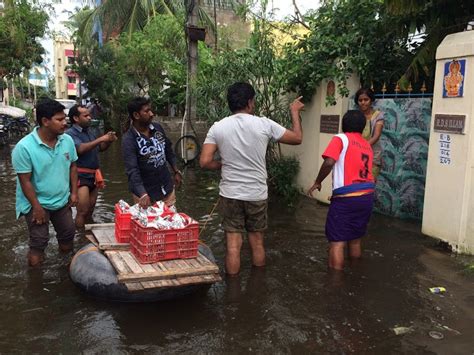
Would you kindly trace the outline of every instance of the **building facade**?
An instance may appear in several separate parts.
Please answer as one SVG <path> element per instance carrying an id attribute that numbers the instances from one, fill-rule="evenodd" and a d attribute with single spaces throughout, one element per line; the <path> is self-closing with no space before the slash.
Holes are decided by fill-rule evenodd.
<path id="1" fill-rule="evenodd" d="M 231 47 L 239 48 L 244 46 L 250 32 L 250 26 L 237 15 L 234 9 L 235 6 L 239 6 L 245 4 L 246 0 L 200 0 L 199 5 L 207 14 L 212 19 L 216 26 L 219 33 L 218 37 L 222 38 L 223 37 L 228 41 L 232 42 Z M 210 47 L 217 47 L 218 44 L 215 36 L 211 31 L 207 30 L 205 43 Z M 228 42 L 226 46 L 230 46 Z"/>
<path id="2" fill-rule="evenodd" d="M 65 39 L 55 39 L 53 44 L 54 46 L 54 62 L 55 84 L 56 98 L 61 99 L 75 99 L 78 94 L 78 90 L 80 83 L 80 79 L 76 72 L 75 72 L 70 68 L 75 62 L 76 57 L 73 44 Z"/>

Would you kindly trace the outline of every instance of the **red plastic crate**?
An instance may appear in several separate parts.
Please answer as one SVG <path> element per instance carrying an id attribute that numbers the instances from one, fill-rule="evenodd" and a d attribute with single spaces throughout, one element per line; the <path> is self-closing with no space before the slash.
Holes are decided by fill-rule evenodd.
<path id="1" fill-rule="evenodd" d="M 168 243 L 144 245 L 132 238 L 130 240 L 130 249 L 140 263 L 152 263 L 165 260 L 191 258 L 196 258 L 198 254 L 198 241 L 190 241 L 178 243 Z"/>
<path id="2" fill-rule="evenodd" d="M 166 260 L 192 258 L 196 258 L 198 254 L 198 248 L 188 249 L 172 250 L 168 251 L 149 253 L 144 253 L 138 249 L 132 241 L 130 244 L 130 249 L 132 253 L 137 259 L 140 263 L 144 264 L 153 263 Z"/>
<path id="3" fill-rule="evenodd" d="M 199 226 L 197 222 L 189 224 L 187 227 L 181 229 L 165 230 L 161 230 L 151 227 L 145 227 L 135 220 L 132 220 L 131 225 L 130 244 L 132 252 L 141 263 L 151 263 L 165 260 L 191 258 L 196 258 L 198 254 L 198 248 Z"/>
<path id="4" fill-rule="evenodd" d="M 115 204 L 115 224 L 118 225 L 119 229 L 123 230 L 130 229 L 131 214 L 129 213 L 125 213 L 120 209 L 119 204 Z"/>
<path id="5" fill-rule="evenodd" d="M 196 240 L 188 241 L 190 240 L 173 242 L 156 243 L 150 244 L 142 243 L 134 238 L 130 238 L 130 244 L 133 244 L 134 247 L 141 252 L 146 254 L 155 253 L 171 252 L 181 250 L 197 250 L 198 246 L 198 240 Z"/>
<path id="6" fill-rule="evenodd" d="M 184 241 L 197 241 L 199 236 L 199 224 L 196 222 L 190 224 L 184 228 L 180 229 L 164 230 L 159 230 L 155 228 L 142 226 L 138 221 L 132 219 L 131 226 L 131 238 L 135 239 L 143 244 L 172 243 Z M 190 218 L 184 214 L 180 214 L 185 217 Z"/>
<path id="7" fill-rule="evenodd" d="M 118 229 L 123 230 L 130 230 L 130 228 L 131 214 L 122 212 L 118 204 L 116 204 L 115 207 L 115 224 Z"/>
<path id="8" fill-rule="evenodd" d="M 130 239 L 131 229 L 131 213 L 125 213 L 120 210 L 119 204 L 115 204 L 115 238 L 118 243 L 129 243 Z M 152 221 L 157 217 L 155 216 L 148 216 L 148 220 Z"/>
<path id="9" fill-rule="evenodd" d="M 131 218 L 131 214 L 122 212 L 119 206 L 119 204 L 115 204 L 115 238 L 118 243 L 129 243 L 131 229 L 130 224 Z"/>
<path id="10" fill-rule="evenodd" d="M 118 224 L 115 224 L 115 238 L 118 243 L 129 243 L 130 241 L 130 237 L 131 229 L 120 229 Z"/>

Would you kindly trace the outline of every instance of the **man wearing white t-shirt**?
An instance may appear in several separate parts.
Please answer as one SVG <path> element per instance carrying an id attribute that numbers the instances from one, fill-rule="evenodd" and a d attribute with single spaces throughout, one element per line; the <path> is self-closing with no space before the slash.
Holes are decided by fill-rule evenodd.
<path id="1" fill-rule="evenodd" d="M 242 233 L 247 231 L 252 254 L 252 262 L 254 266 L 265 266 L 265 252 L 263 240 L 264 232 L 267 227 L 267 204 L 268 190 L 267 186 L 266 155 L 268 143 L 272 140 L 282 143 L 294 145 L 302 144 L 302 132 L 299 114 L 304 106 L 299 97 L 291 103 L 290 107 L 293 129 L 287 129 L 270 119 L 253 115 L 255 110 L 255 92 L 251 84 L 238 82 L 228 88 L 227 97 L 229 108 L 233 114 L 217 122 L 210 128 L 204 143 L 200 159 L 201 168 L 214 169 L 221 169 L 220 196 L 220 211 L 223 217 L 222 225 L 226 233 L 227 248 L 226 253 L 226 272 L 230 275 L 238 275 L 240 268 L 240 252 L 242 244 Z M 220 161 L 214 160 L 214 154 L 218 151 L 221 157 Z"/>

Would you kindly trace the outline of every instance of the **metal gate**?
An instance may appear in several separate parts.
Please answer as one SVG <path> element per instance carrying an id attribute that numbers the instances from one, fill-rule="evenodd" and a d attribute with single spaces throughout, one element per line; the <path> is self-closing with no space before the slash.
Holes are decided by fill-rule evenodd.
<path id="1" fill-rule="evenodd" d="M 381 140 L 381 144 L 383 148 L 383 166 L 376 185 L 376 194 L 375 211 L 388 215 L 401 218 L 422 219 L 430 127 L 432 104 L 432 94 L 423 92 L 419 94 L 400 94 L 396 92 L 392 94 L 377 94 L 374 107 L 384 113 L 384 128 Z"/>
<path id="2" fill-rule="evenodd" d="M 383 155 L 383 166 L 377 182 L 376 204 L 375 208 L 378 212 L 396 217 L 405 218 L 421 219 L 423 212 L 424 192 L 429 141 L 432 101 L 430 97 L 399 97 L 395 98 L 380 98 L 375 102 L 375 107 L 384 113 L 385 120 L 381 143 L 384 150 Z"/>

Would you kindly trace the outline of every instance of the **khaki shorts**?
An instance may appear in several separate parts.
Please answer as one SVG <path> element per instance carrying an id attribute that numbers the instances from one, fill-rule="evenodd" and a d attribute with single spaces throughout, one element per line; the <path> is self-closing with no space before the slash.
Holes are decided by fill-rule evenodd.
<path id="1" fill-rule="evenodd" d="M 220 213 L 223 218 L 222 224 L 223 228 L 226 232 L 260 232 L 267 229 L 267 200 L 259 201 L 244 201 L 233 199 L 231 199 L 220 196 L 219 207 Z"/>

